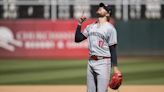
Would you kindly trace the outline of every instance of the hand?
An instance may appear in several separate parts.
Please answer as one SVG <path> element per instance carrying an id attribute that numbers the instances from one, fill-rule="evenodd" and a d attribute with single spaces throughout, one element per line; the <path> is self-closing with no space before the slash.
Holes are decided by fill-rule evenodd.
<path id="1" fill-rule="evenodd" d="M 86 19 L 86 17 L 84 15 L 84 10 L 82 13 L 82 16 L 79 18 L 78 23 L 80 26 Z"/>
<path id="2" fill-rule="evenodd" d="M 115 67 L 114 65 L 114 73 L 117 73 L 121 74 L 121 72 L 116 65 Z"/>

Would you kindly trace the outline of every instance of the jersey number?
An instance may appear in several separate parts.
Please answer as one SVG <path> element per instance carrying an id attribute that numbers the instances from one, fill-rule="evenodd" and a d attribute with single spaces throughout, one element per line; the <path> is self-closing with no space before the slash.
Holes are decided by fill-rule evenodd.
<path id="1" fill-rule="evenodd" d="M 99 47 L 103 48 L 104 42 L 105 41 L 99 40 L 98 45 L 99 43 Z"/>

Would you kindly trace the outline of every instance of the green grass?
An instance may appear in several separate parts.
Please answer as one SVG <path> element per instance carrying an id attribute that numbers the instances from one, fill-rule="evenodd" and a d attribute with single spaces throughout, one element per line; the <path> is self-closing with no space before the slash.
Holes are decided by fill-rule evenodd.
<path id="1" fill-rule="evenodd" d="M 12 59 L 1 59 L 0 62 L 0 85 L 19 84 L 51 84 L 55 85 L 62 84 L 85 84 L 86 82 L 86 74 L 87 60 L 36 60 Z M 150 84 L 159 84 L 163 85 L 164 83 L 164 60 L 160 59 L 156 60 L 144 59 L 120 59 L 119 62 L 119 67 L 122 72 L 124 76 L 124 84 Z"/>

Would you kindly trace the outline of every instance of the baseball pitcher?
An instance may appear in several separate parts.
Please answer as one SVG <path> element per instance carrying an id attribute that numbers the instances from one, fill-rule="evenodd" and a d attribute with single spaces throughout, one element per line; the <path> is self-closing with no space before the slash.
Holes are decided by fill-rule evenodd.
<path id="1" fill-rule="evenodd" d="M 97 17 L 97 21 L 94 23 L 90 24 L 85 28 L 83 32 L 81 32 L 81 26 L 82 24 L 86 19 L 84 12 L 80 18 L 79 17 L 78 24 L 75 35 L 75 42 L 80 42 L 86 39 L 88 40 L 89 46 L 88 45 L 89 51 L 89 57 L 87 69 L 87 92 L 106 92 L 108 91 L 108 87 L 110 76 L 111 71 L 111 67 L 112 65 L 114 69 L 114 73 L 121 74 L 121 73 L 117 66 L 117 56 L 116 52 L 117 38 L 117 34 L 116 30 L 113 25 L 108 22 L 110 18 L 111 14 L 111 9 L 110 7 L 105 5 L 102 3 L 100 3 L 99 6 L 98 10 L 96 11 Z"/>

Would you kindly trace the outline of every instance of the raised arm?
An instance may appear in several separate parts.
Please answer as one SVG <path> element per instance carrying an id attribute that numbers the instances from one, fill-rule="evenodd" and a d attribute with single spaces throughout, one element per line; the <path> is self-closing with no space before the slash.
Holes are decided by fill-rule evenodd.
<path id="1" fill-rule="evenodd" d="M 77 43 L 82 41 L 86 39 L 86 38 L 81 32 L 81 25 L 78 24 L 77 28 L 76 29 L 75 38 L 75 42 L 77 42 Z"/>
<path id="2" fill-rule="evenodd" d="M 78 25 L 76 29 L 75 38 L 75 42 L 77 42 L 77 43 L 82 41 L 86 39 L 86 38 L 81 32 L 81 27 L 82 23 L 86 20 L 86 17 L 84 15 L 84 10 L 82 14 L 82 15 L 79 19 L 78 21 Z"/>

